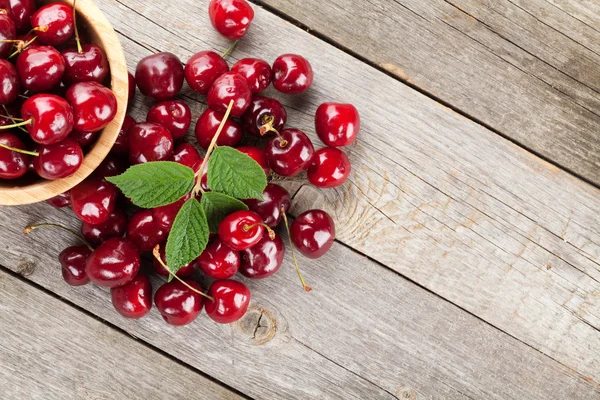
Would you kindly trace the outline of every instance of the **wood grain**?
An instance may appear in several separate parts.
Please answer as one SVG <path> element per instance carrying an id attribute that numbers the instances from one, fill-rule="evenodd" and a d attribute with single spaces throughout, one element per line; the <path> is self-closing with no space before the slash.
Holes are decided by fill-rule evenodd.
<path id="1" fill-rule="evenodd" d="M 4 399 L 124 399 L 146 399 L 150 398 L 189 399 L 192 392 L 195 399 L 240 399 L 237 395 L 204 377 L 156 352 L 132 338 L 117 331 L 3 271 L 0 271 L 0 291 L 3 295 L 0 310 L 0 391 Z"/>

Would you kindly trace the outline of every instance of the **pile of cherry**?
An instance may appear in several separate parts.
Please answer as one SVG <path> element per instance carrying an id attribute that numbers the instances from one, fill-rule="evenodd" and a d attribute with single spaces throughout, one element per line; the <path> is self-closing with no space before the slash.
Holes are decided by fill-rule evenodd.
<path id="1" fill-rule="evenodd" d="M 212 51 L 201 51 L 190 58 L 185 65 L 173 54 L 164 52 L 148 56 L 138 63 L 134 77 L 130 74 L 130 96 L 135 92 L 135 84 L 144 95 L 158 101 L 149 111 L 145 122 L 137 123 L 131 116 L 127 117 L 111 153 L 92 176 L 69 192 L 47 201 L 57 207 L 71 206 L 75 214 L 83 223 L 81 231 L 87 245 L 66 248 L 59 257 L 65 282 L 76 287 L 91 282 L 111 289 L 112 303 L 118 312 L 127 318 L 140 318 L 148 313 L 152 305 L 152 288 L 149 278 L 140 271 L 141 253 L 154 252 L 153 270 L 159 275 L 170 276 L 165 264 L 164 244 L 177 214 L 189 195 L 170 205 L 136 211 L 129 219 L 125 209 L 131 206 L 117 188 L 102 178 L 121 174 L 131 165 L 155 161 L 175 161 L 198 171 L 204 160 L 192 143 L 180 142 L 192 124 L 191 110 L 183 101 L 173 99 L 181 90 L 185 80 L 193 90 L 206 96 L 208 107 L 197 119 L 195 134 L 199 146 L 208 149 L 231 103 L 231 119 L 227 119 L 216 141 L 216 145 L 235 147 L 255 160 L 269 176 L 293 177 L 306 170 L 308 180 L 317 187 L 328 188 L 340 185 L 348 178 L 351 168 L 347 156 L 338 148 L 353 143 L 359 131 L 360 121 L 356 108 L 350 104 L 326 103 L 317 108 L 315 126 L 318 137 L 328 146 L 316 151 L 309 137 L 299 129 L 286 128 L 287 112 L 278 100 L 259 95 L 272 83 L 276 90 L 286 94 L 298 94 L 306 91 L 314 81 L 311 64 L 300 55 L 286 54 L 278 57 L 272 66 L 258 58 L 243 58 L 230 68 L 222 56 Z M 286 214 L 291 204 L 290 194 L 281 186 L 270 182 L 264 191 L 262 200 L 244 200 L 249 210 L 235 212 L 224 218 L 204 251 L 195 261 L 179 269 L 174 280 L 164 283 L 154 294 L 154 303 L 168 324 L 183 325 L 194 320 L 204 307 L 208 316 L 218 323 L 231 323 L 241 318 L 247 310 L 250 300 L 250 291 L 242 282 L 231 279 L 238 273 L 248 278 L 262 279 L 273 275 L 281 267 L 285 249 L 282 239 L 271 230 L 284 221 L 287 228 Z M 335 227 L 332 218 L 323 210 L 309 210 L 297 217 L 289 227 L 290 244 L 307 258 L 322 257 L 331 247 L 335 238 Z M 213 26 L 226 37 L 237 40 L 243 37 L 253 18 L 253 11 L 245 0 L 211 0 L 208 12 Z M 206 292 L 191 277 L 197 266 L 204 275 L 214 281 Z M 265 140 L 264 146 L 238 146 L 245 133 Z M 209 190 L 205 172 L 199 176 L 204 192 Z"/>

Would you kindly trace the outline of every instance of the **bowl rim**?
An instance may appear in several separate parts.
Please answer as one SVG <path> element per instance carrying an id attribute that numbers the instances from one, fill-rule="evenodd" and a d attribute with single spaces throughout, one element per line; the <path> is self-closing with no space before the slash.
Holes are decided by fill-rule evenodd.
<path id="1" fill-rule="evenodd" d="M 78 19 L 84 21 L 90 35 L 94 38 L 93 43 L 101 47 L 106 54 L 110 69 L 111 83 L 111 88 L 117 100 L 117 111 L 115 117 L 100 133 L 95 143 L 85 156 L 81 166 L 76 173 L 69 177 L 58 180 L 40 180 L 23 186 L 11 185 L 11 180 L 3 180 L 0 186 L 0 205 L 9 206 L 30 204 L 44 201 L 69 190 L 84 180 L 99 166 L 109 153 L 116 140 L 125 117 L 128 100 L 128 72 L 124 52 L 116 32 L 104 14 L 92 0 L 77 0 L 76 11 Z M 58 0 L 58 2 L 73 5 L 73 0 Z"/>

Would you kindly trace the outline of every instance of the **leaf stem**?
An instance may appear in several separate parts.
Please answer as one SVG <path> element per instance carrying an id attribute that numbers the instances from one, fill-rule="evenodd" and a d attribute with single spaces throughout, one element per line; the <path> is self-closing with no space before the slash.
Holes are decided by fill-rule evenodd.
<path id="1" fill-rule="evenodd" d="M 309 286 L 307 286 L 301 273 L 296 257 L 295 252 L 295 248 L 292 241 L 287 217 L 284 206 L 282 206 L 281 209 L 282 214 L 285 224 L 286 229 L 288 234 L 288 238 L 291 249 L 292 258 L 298 275 L 305 291 L 309 292 L 313 289 Z"/>
<path id="2" fill-rule="evenodd" d="M 41 227 L 53 227 L 62 229 L 71 233 L 76 237 L 92 251 L 94 251 L 94 249 L 83 237 L 73 230 L 65 226 L 53 223 L 42 223 L 40 224 L 32 225 L 28 226 L 24 229 L 23 233 L 27 235 L 32 231 Z"/>

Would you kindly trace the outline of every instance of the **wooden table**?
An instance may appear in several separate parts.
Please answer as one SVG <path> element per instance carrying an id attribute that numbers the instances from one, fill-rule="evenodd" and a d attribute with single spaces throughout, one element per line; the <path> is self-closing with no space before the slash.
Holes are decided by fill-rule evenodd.
<path id="1" fill-rule="evenodd" d="M 56 256 L 74 240 L 59 232 L 38 232 L 26 238 L 21 233 L 25 224 L 57 220 L 79 228 L 71 212 L 44 205 L 0 209 L 0 294 L 0 391 L 3 399 L 134 398 L 397 399 L 600 399 L 600 191 L 600 50 L 600 3 L 593 0 L 256 0 L 253 27 L 229 61 L 255 55 L 271 61 L 284 52 L 300 53 L 310 59 L 317 76 L 312 90 L 299 97 L 278 96 L 290 112 L 289 125 L 304 129 L 314 138 L 313 117 L 317 105 L 327 100 L 353 102 L 361 112 L 363 128 L 357 143 L 348 149 L 354 171 L 345 186 L 322 191 L 298 181 L 286 183 L 294 195 L 294 215 L 314 206 L 331 212 L 337 224 L 338 240 L 327 256 L 315 261 L 301 259 L 306 279 L 315 290 L 309 294 L 302 292 L 288 255 L 283 269 L 270 280 L 247 282 L 254 294 L 251 309 L 244 319 L 230 326 L 216 325 L 203 316 L 189 326 L 177 328 L 164 324 L 155 309 L 142 321 L 125 320 L 113 310 L 106 290 L 92 286 L 71 288 L 62 281 Z M 229 44 L 210 27 L 206 11 L 208 0 L 97 0 L 121 37 L 131 71 L 140 58 L 158 50 L 172 51 L 184 60 L 203 48 L 223 51 Z M 197 116 L 205 108 L 204 99 L 187 89 L 182 94 Z M 149 103 L 138 97 L 131 111 L 136 118 L 143 119 Z"/>

